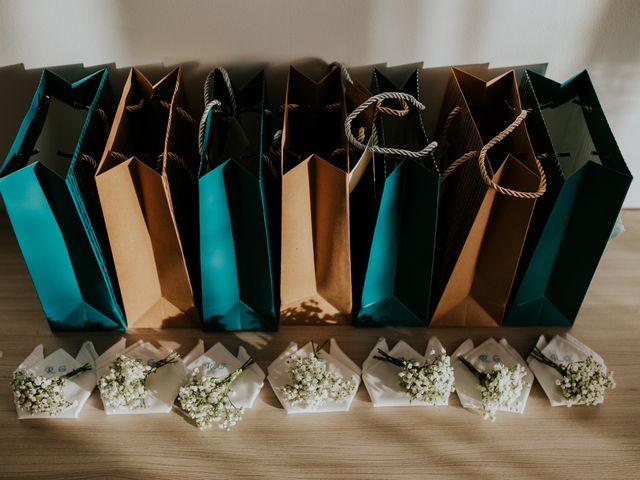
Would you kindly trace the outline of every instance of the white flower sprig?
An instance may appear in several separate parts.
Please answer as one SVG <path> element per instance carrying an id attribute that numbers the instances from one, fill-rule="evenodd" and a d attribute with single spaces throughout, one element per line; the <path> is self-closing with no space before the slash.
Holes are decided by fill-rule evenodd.
<path id="1" fill-rule="evenodd" d="M 458 359 L 479 379 L 480 383 L 479 387 L 481 394 L 481 410 L 484 419 L 496 420 L 496 414 L 498 410 L 511 408 L 513 403 L 517 401 L 526 385 L 525 378 L 527 371 L 522 365 L 518 364 L 513 368 L 509 368 L 501 363 L 494 364 L 493 369 L 487 373 L 480 371 L 475 367 L 463 356 L 459 356 Z"/>
<path id="2" fill-rule="evenodd" d="M 176 352 L 172 352 L 164 358 L 155 362 L 150 365 L 146 365 L 140 360 L 123 355 L 119 355 L 109 367 L 109 372 L 99 379 L 98 385 L 103 401 L 112 408 L 125 407 L 132 410 L 146 407 L 145 399 L 147 394 L 146 383 L 148 376 L 167 364 L 175 363 L 180 357 Z"/>
<path id="3" fill-rule="evenodd" d="M 590 355 L 583 361 L 579 361 L 562 364 L 557 363 L 545 356 L 538 347 L 534 347 L 531 356 L 537 360 L 555 369 L 562 375 L 562 379 L 557 379 L 556 383 L 567 401 L 567 406 L 578 405 L 585 405 L 594 406 L 604 402 L 605 392 L 608 388 L 614 389 L 616 385 L 613 376 L 613 372 L 606 372 L 603 366 Z"/>
<path id="4" fill-rule="evenodd" d="M 291 383 L 280 387 L 285 399 L 292 405 L 299 404 L 306 408 L 312 408 L 320 406 L 330 401 L 338 403 L 343 401 L 351 395 L 355 389 L 355 385 L 352 380 L 348 380 L 328 370 L 325 360 L 319 357 L 319 353 L 324 344 L 303 357 L 292 355 L 287 359 L 288 371 Z"/>
<path id="5" fill-rule="evenodd" d="M 15 402 L 18 407 L 32 415 L 39 414 L 46 414 L 52 416 L 58 415 L 68 409 L 77 405 L 77 402 L 69 402 L 64 396 L 63 390 L 66 380 L 91 369 L 92 367 L 88 363 L 62 376 L 45 377 L 36 374 L 30 370 L 18 369 L 13 374 L 11 384 Z"/>
<path id="6" fill-rule="evenodd" d="M 374 356 L 373 358 L 385 361 L 404 369 L 398 373 L 400 379 L 400 385 L 409 395 L 411 400 L 416 400 L 425 402 L 429 404 L 435 404 L 444 397 L 455 391 L 454 384 L 454 371 L 451 365 L 449 356 L 444 353 L 438 354 L 432 363 L 428 363 L 420 364 L 419 362 L 393 357 L 381 349 L 377 351 L 383 356 Z"/>
<path id="7" fill-rule="evenodd" d="M 195 369 L 188 384 L 180 388 L 179 397 L 182 408 L 201 430 L 208 429 L 217 423 L 219 428 L 229 430 L 241 420 L 245 408 L 234 406 L 229 396 L 233 393 L 232 386 L 233 382 L 248 368 L 253 364 L 254 360 L 250 358 L 240 367 L 225 377 L 219 378 L 200 374 L 199 369 Z"/>

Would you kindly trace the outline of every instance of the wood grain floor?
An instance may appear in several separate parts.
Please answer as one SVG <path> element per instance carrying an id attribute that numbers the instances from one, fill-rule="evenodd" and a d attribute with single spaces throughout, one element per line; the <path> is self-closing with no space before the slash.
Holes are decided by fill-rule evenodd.
<path id="1" fill-rule="evenodd" d="M 480 416 L 461 408 L 455 394 L 447 408 L 373 408 L 362 385 L 349 413 L 287 416 L 267 384 L 255 404 L 235 430 L 228 432 L 214 430 L 201 432 L 179 414 L 105 417 L 96 391 L 78 420 L 64 421 L 43 420 L 17 421 L 9 385 L 11 373 L 36 344 L 43 343 L 48 351 L 62 346 L 75 353 L 85 338 L 93 340 L 99 353 L 119 337 L 114 334 L 50 334 L 5 214 L 0 214 L 0 365 L 0 478 L 48 478 L 71 479 L 116 478 L 163 478 L 384 479 L 407 478 L 613 479 L 638 478 L 640 459 L 640 211 L 626 211 L 624 217 L 628 233 L 610 243 L 576 323 L 570 332 L 602 355 L 615 373 L 618 388 L 610 393 L 605 404 L 597 408 L 551 408 L 539 385 L 534 385 L 524 416 L 501 414 L 496 423 L 483 422 Z M 454 348 L 468 336 L 477 341 L 490 336 L 505 336 L 522 354 L 531 349 L 539 333 L 552 334 L 567 330 L 555 328 L 466 329 L 357 329 L 350 327 L 302 327 L 284 327 L 277 333 L 205 334 L 195 330 L 138 330 L 126 335 L 131 338 L 174 340 L 184 354 L 200 337 L 205 339 L 207 347 L 219 340 L 232 350 L 242 343 L 263 369 L 292 340 L 300 343 L 334 337 L 355 362 L 361 363 L 379 336 L 404 340 L 421 351 L 429 335 L 437 335 L 448 350 Z"/>

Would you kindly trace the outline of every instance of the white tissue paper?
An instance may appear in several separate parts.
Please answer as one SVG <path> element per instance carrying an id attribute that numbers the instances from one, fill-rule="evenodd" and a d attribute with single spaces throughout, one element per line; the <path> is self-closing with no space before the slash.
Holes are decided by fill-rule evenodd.
<path id="1" fill-rule="evenodd" d="M 525 381 L 526 385 L 517 401 L 512 403 L 508 408 L 499 410 L 509 412 L 522 414 L 524 412 L 534 378 L 533 374 L 524 360 L 508 343 L 503 337 L 499 342 L 491 338 L 474 348 L 473 342 L 469 339 L 462 343 L 451 356 L 456 379 L 455 388 L 463 408 L 480 409 L 481 405 L 481 394 L 479 388 L 479 379 L 457 358 L 462 355 L 481 372 L 490 372 L 496 363 L 501 363 L 510 369 L 520 364 L 526 369 Z"/>
<path id="2" fill-rule="evenodd" d="M 425 354 L 421 355 L 417 352 L 404 341 L 399 341 L 390 351 L 385 338 L 381 337 L 376 344 L 363 364 L 362 373 L 362 378 L 374 407 L 397 406 L 448 406 L 449 395 L 443 396 L 433 403 L 411 399 L 409 395 L 400 385 L 400 378 L 398 374 L 403 369 L 388 362 L 373 358 L 374 356 L 379 355 L 379 348 L 394 357 L 417 361 L 421 363 L 432 362 L 438 354 L 447 352 L 436 337 L 431 337 L 427 344 Z"/>
<path id="3" fill-rule="evenodd" d="M 237 357 L 230 353 L 221 343 L 217 343 L 205 352 L 203 339 L 199 341 L 193 350 L 183 359 L 186 366 L 187 373 L 185 378 L 185 382 L 189 380 L 192 373 L 196 368 L 200 368 L 200 374 L 220 378 L 224 378 L 242 366 L 250 357 L 244 347 L 239 346 Z M 251 408 L 264 384 L 265 374 L 257 364 L 253 363 L 232 383 L 231 388 L 233 392 L 229 397 L 235 407 Z"/>
<path id="4" fill-rule="evenodd" d="M 186 370 L 183 360 L 179 358 L 177 362 L 166 365 L 160 368 L 154 373 L 150 374 L 146 382 L 147 395 L 145 401 L 146 407 L 135 409 L 124 407 L 113 408 L 103 403 L 106 415 L 128 414 L 169 413 L 172 409 L 175 400 L 186 376 Z M 96 371 L 98 379 L 109 372 L 109 367 L 118 355 L 122 354 L 130 358 L 136 358 L 147 364 L 160 360 L 168 355 L 171 351 L 163 347 L 159 348 L 150 343 L 140 340 L 126 348 L 126 340 L 122 338 L 96 359 Z"/>
<path id="5" fill-rule="evenodd" d="M 97 354 L 91 341 L 84 342 L 75 358 L 63 349 L 58 349 L 45 358 L 43 345 L 38 345 L 26 359 L 19 365 L 18 369 L 28 370 L 32 371 L 37 375 L 49 378 L 62 375 L 82 366 L 87 363 L 92 366 L 92 370 L 86 371 L 67 379 L 63 388 L 64 396 L 67 401 L 74 403 L 74 405 L 57 415 L 39 414 L 32 415 L 16 406 L 17 415 L 19 419 L 56 418 L 77 418 L 96 385 L 95 363 Z"/>
<path id="6" fill-rule="evenodd" d="M 569 334 L 563 336 L 556 335 L 548 343 L 544 335 L 540 336 L 536 345 L 547 358 L 559 363 L 568 363 L 585 360 L 590 354 L 594 360 L 604 366 L 604 361 L 598 354 Z M 564 406 L 568 404 L 567 400 L 564 397 L 560 388 L 555 382 L 563 376 L 554 368 L 538 361 L 530 356 L 528 359 L 529 366 L 549 399 L 551 406 Z"/>
<path id="7" fill-rule="evenodd" d="M 292 355 L 303 357 L 313 352 L 314 345 L 308 343 L 301 348 L 295 343 L 291 342 L 285 350 L 268 366 L 268 380 L 281 404 L 288 414 L 299 413 L 335 412 L 348 411 L 355 396 L 360 383 L 360 368 L 342 352 L 335 340 L 331 338 L 329 352 L 324 349 L 321 350 L 319 356 L 326 361 L 328 370 L 346 379 L 350 379 L 355 385 L 354 391 L 348 398 L 341 402 L 328 402 L 315 408 L 303 407 L 299 405 L 291 405 L 284 397 L 280 388 L 290 382 L 286 360 Z"/>

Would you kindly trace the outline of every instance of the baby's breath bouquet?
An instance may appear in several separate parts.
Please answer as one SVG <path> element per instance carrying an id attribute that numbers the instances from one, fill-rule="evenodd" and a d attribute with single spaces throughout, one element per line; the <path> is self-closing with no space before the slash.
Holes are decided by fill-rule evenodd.
<path id="1" fill-rule="evenodd" d="M 147 392 L 145 383 L 149 375 L 166 365 L 177 362 L 180 357 L 176 352 L 172 352 L 164 358 L 148 365 L 137 359 L 128 357 L 124 355 L 118 355 L 114 362 L 109 366 L 109 372 L 99 379 L 98 386 L 104 403 L 112 408 L 125 407 L 132 410 L 146 407 L 145 399 Z"/>
<path id="2" fill-rule="evenodd" d="M 479 379 L 480 383 L 479 387 L 481 394 L 481 411 L 485 420 L 488 419 L 495 421 L 497 411 L 501 409 L 508 409 L 517 401 L 526 385 L 525 380 L 526 370 L 522 365 L 518 364 L 513 368 L 509 368 L 500 363 L 496 363 L 491 371 L 486 373 L 480 371 L 475 367 L 463 356 L 459 356 L 458 359 Z"/>
<path id="3" fill-rule="evenodd" d="M 244 408 L 235 406 L 230 399 L 232 392 L 232 384 L 243 372 L 253 364 L 254 360 L 250 358 L 240 367 L 225 377 L 221 378 L 201 374 L 198 368 L 194 370 L 188 383 L 179 389 L 179 399 L 182 408 L 201 430 L 208 429 L 217 423 L 219 428 L 229 430 L 240 421 L 244 412 Z"/>
<path id="4" fill-rule="evenodd" d="M 325 360 L 319 357 L 320 350 L 323 348 L 324 344 L 303 357 L 292 355 L 287 359 L 288 372 L 291 382 L 280 387 L 285 399 L 292 405 L 301 405 L 305 408 L 314 408 L 329 402 L 341 402 L 348 398 L 354 391 L 355 385 L 352 380 L 348 380 L 328 370 Z"/>
<path id="5" fill-rule="evenodd" d="M 454 372 L 450 362 L 450 357 L 444 353 L 441 353 L 436 356 L 433 362 L 421 364 L 419 362 L 393 357 L 381 349 L 377 349 L 381 356 L 374 356 L 373 358 L 388 362 L 403 369 L 397 374 L 400 378 L 400 385 L 409 395 L 411 400 L 418 400 L 432 405 L 442 398 L 447 398 L 450 393 L 454 392 Z"/>
<path id="6" fill-rule="evenodd" d="M 608 388 L 615 389 L 615 382 L 613 376 L 613 372 L 606 372 L 603 365 L 598 362 L 590 355 L 583 361 L 579 361 L 562 364 L 557 363 L 545 356 L 539 348 L 535 347 L 531 354 L 533 358 L 557 370 L 563 376 L 555 381 L 566 400 L 569 407 L 573 405 L 597 405 L 603 403 L 606 389 Z"/>
<path id="7" fill-rule="evenodd" d="M 92 368 L 88 363 L 62 376 L 45 377 L 36 374 L 30 370 L 18 369 L 13 374 L 11 385 L 16 405 L 21 409 L 32 415 L 43 414 L 54 416 L 59 414 L 72 407 L 76 406 L 77 402 L 69 402 L 64 396 L 63 390 L 66 380 L 91 369 Z"/>

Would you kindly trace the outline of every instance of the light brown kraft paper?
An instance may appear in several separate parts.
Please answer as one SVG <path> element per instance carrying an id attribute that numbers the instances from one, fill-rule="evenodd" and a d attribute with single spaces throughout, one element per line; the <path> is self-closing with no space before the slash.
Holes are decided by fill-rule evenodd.
<path id="1" fill-rule="evenodd" d="M 125 311 L 129 328 L 195 327 L 200 325 L 181 243 L 174 216 L 165 168 L 160 173 L 129 152 L 129 146 L 137 144 L 129 138 L 132 121 L 127 115 L 136 115 L 126 111 L 126 106 L 135 105 L 142 99 L 148 100 L 154 95 L 168 103 L 174 108 L 173 102 L 180 85 L 180 71 L 175 71 L 153 86 L 137 70 L 132 69 L 121 99 L 103 157 L 97 171 L 96 181 Z M 163 162 L 166 162 L 167 137 L 165 132 L 150 131 L 145 133 L 161 135 Z M 126 161 L 116 157 L 111 152 L 126 152 Z"/>

